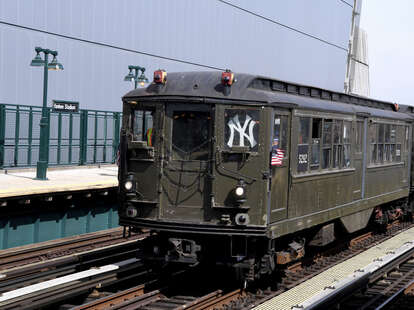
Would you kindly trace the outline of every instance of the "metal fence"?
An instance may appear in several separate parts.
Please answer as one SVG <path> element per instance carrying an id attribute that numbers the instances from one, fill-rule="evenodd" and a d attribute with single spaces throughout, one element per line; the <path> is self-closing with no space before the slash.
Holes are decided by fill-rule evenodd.
<path id="1" fill-rule="evenodd" d="M 112 163 L 116 162 L 116 156 L 119 140 L 121 113 L 117 112 L 90 110 L 83 110 L 73 113 L 53 111 L 52 107 L 47 109 L 50 127 L 49 140 L 49 165 L 80 165 L 102 163 Z M 12 167 L 26 167 L 35 166 L 38 160 L 39 154 L 40 130 L 39 124 L 43 107 L 22 105 L 0 104 L 0 169 Z"/>

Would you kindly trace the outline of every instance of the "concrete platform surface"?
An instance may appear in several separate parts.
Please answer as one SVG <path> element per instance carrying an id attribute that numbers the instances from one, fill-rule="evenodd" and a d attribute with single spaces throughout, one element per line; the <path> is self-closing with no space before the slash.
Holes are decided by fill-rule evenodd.
<path id="1" fill-rule="evenodd" d="M 324 290 L 324 288 L 333 285 L 359 269 L 363 269 L 376 259 L 383 257 L 390 251 L 392 251 L 400 247 L 407 242 L 414 241 L 414 228 L 411 228 L 347 260 L 315 276 L 309 280 L 254 308 L 254 310 L 290 310 L 295 306 L 302 303 L 318 293 Z"/>
<path id="2" fill-rule="evenodd" d="M 8 170 L 7 173 L 0 174 L 0 199 L 5 198 L 48 193 L 66 192 L 93 189 L 101 189 L 114 187 L 118 186 L 118 182 L 117 178 L 118 168 L 116 165 L 107 165 L 99 167 L 87 167 L 68 169 L 52 169 L 48 170 L 47 175 L 48 180 L 35 180 L 36 174 L 35 168 L 25 171 L 18 171 Z"/>

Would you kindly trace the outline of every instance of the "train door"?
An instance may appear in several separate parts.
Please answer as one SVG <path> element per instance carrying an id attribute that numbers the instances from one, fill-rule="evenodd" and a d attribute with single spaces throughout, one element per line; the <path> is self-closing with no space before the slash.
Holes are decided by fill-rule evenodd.
<path id="1" fill-rule="evenodd" d="M 199 222 L 204 220 L 204 216 L 206 203 L 210 199 L 209 178 L 210 163 L 209 159 L 211 155 L 211 135 L 213 126 L 212 111 L 212 107 L 208 105 L 185 103 L 169 103 L 166 107 L 164 149 L 165 157 L 162 169 L 163 173 L 160 190 L 164 201 L 160 216 L 164 219 L 168 219 L 192 222 Z"/>
<path id="2" fill-rule="evenodd" d="M 269 157 L 266 138 L 268 125 L 268 114 L 271 110 L 264 107 L 228 104 L 228 105 L 216 105 L 215 134 L 217 141 L 214 157 L 214 180 L 211 201 L 212 211 L 221 216 L 223 223 L 242 213 L 248 214 L 250 225 L 266 225 L 268 220 L 263 216 L 267 211 L 267 199 L 269 168 Z M 245 188 L 243 199 L 236 196 L 235 191 L 237 187 Z"/>
<path id="3" fill-rule="evenodd" d="M 280 110 L 274 110 L 271 125 L 272 134 L 271 137 L 271 148 L 270 165 L 271 175 L 270 204 L 268 212 L 269 222 L 272 223 L 287 218 L 288 195 L 289 185 L 289 158 L 290 118 L 290 114 L 288 111 Z"/>

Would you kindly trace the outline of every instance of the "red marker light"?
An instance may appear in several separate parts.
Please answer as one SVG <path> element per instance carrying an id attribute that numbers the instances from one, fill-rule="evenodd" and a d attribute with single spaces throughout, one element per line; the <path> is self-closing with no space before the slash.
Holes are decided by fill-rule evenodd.
<path id="1" fill-rule="evenodd" d="M 396 102 L 393 106 L 395 112 L 396 110 L 396 113 L 399 109 L 399 106 Z"/>
<path id="2" fill-rule="evenodd" d="M 234 83 L 234 73 L 230 72 L 232 71 L 228 69 L 226 71 L 222 73 L 221 81 L 223 85 L 230 86 Z"/>
<path id="3" fill-rule="evenodd" d="M 159 84 L 165 84 L 167 79 L 167 74 L 165 70 L 163 70 L 159 69 L 159 70 L 154 71 L 154 83 Z"/>

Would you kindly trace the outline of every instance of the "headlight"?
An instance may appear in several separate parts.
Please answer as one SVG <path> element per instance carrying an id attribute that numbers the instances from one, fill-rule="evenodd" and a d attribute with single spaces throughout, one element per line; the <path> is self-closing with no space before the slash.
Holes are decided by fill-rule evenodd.
<path id="1" fill-rule="evenodd" d="M 127 217 L 131 217 L 132 218 L 137 216 L 138 214 L 138 212 L 136 208 L 132 206 L 128 206 L 126 210 L 126 215 Z"/>
<path id="2" fill-rule="evenodd" d="M 133 188 L 133 184 L 132 181 L 128 180 L 124 182 L 124 189 L 128 191 L 129 191 Z"/>
<path id="3" fill-rule="evenodd" d="M 236 186 L 235 193 L 236 195 L 240 197 L 241 196 L 243 196 L 245 191 L 243 187 L 239 186 L 237 188 Z"/>
<path id="4" fill-rule="evenodd" d="M 248 225 L 250 221 L 249 215 L 244 213 L 240 213 L 235 216 L 235 221 L 236 225 L 245 226 L 243 225 Z"/>

